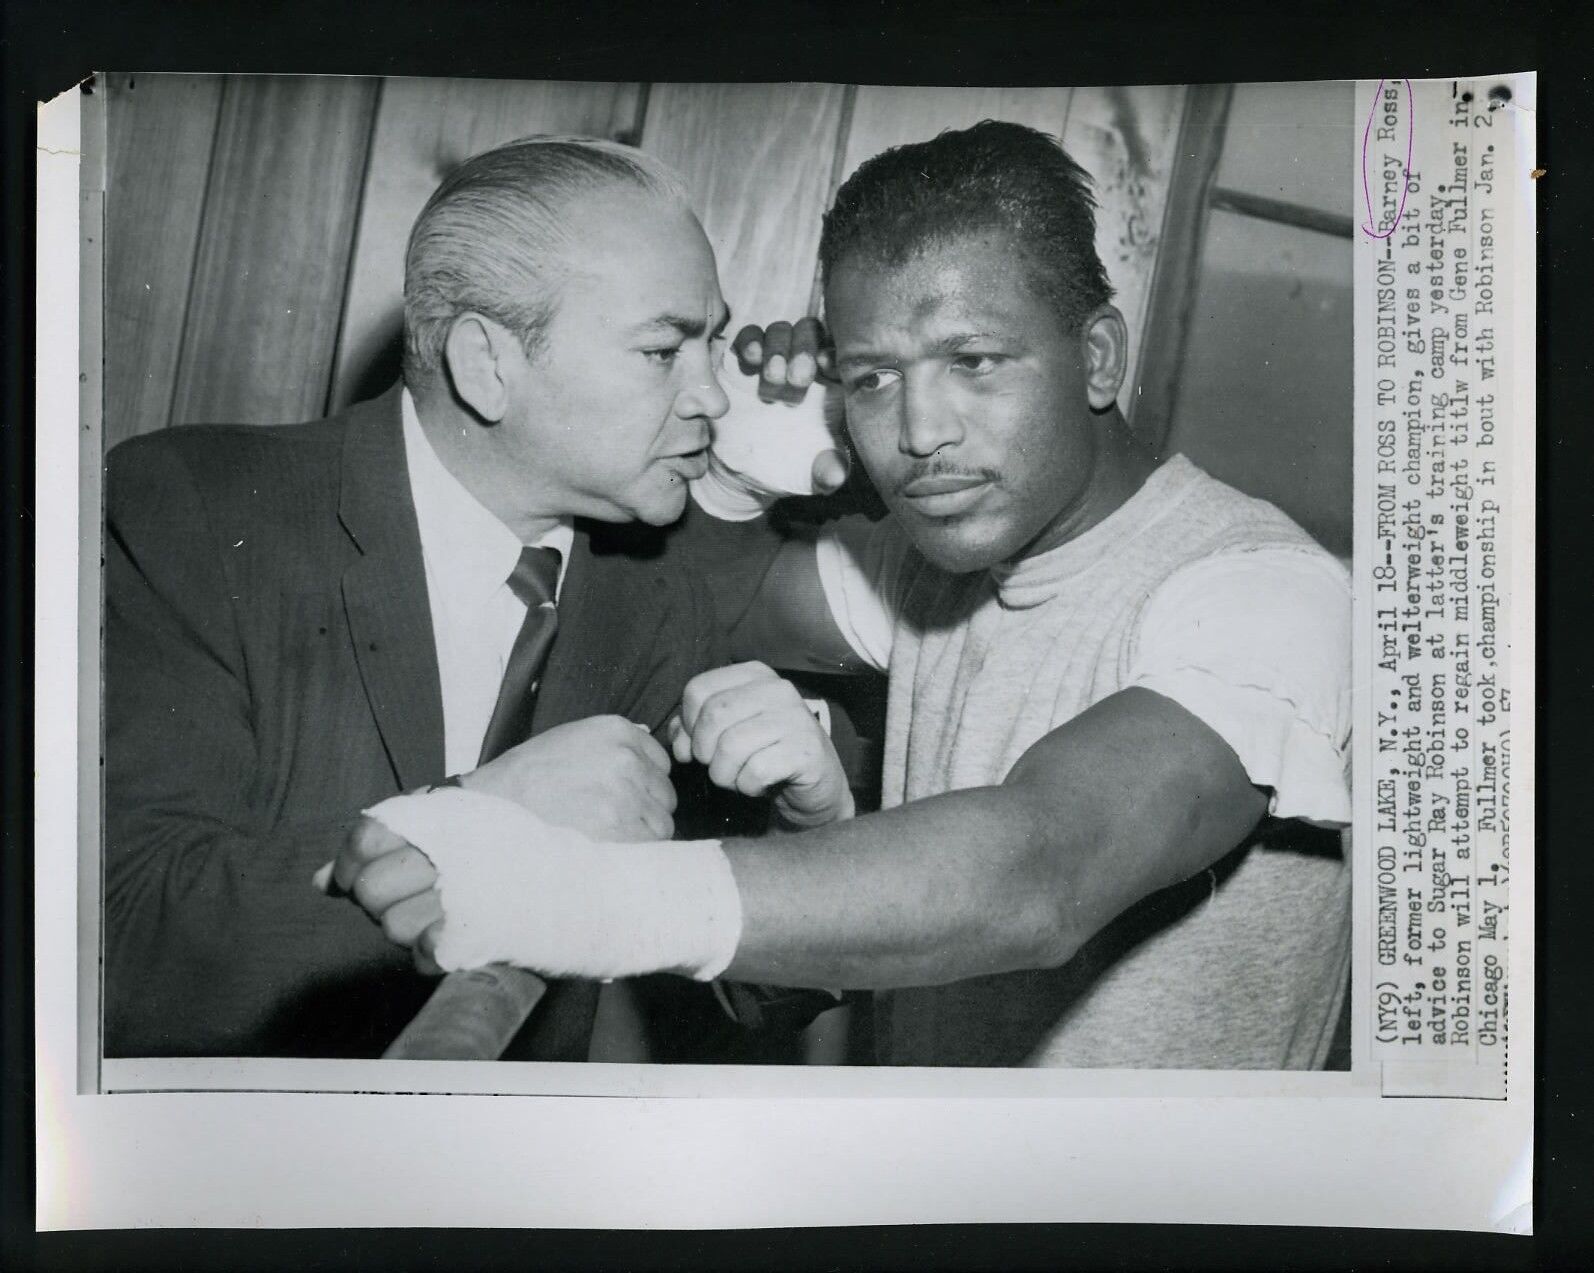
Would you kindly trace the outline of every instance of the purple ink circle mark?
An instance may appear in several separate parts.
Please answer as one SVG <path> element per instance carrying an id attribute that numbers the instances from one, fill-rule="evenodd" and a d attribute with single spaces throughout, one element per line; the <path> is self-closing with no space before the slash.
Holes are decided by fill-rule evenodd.
<path id="1" fill-rule="evenodd" d="M 1362 180 L 1367 219 L 1361 228 L 1365 234 L 1374 239 L 1387 239 L 1392 236 L 1403 215 L 1410 184 L 1410 169 L 1414 132 L 1414 111 L 1412 87 L 1409 78 L 1399 81 L 1405 85 L 1407 106 L 1406 131 L 1406 152 L 1399 205 L 1391 222 L 1387 227 L 1376 227 L 1373 216 L 1367 165 L 1368 152 L 1374 121 L 1377 115 L 1387 80 L 1380 79 L 1364 130 L 1361 157 Z"/>

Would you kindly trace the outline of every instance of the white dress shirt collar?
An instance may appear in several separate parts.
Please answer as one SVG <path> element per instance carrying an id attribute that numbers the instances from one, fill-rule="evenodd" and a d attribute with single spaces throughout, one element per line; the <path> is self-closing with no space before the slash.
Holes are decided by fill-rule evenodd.
<path id="1" fill-rule="evenodd" d="M 411 488 L 424 556 L 453 595 L 470 604 L 479 604 L 507 582 L 519 559 L 522 544 L 518 537 L 464 487 L 442 462 L 424 433 L 409 389 L 401 390 L 404 441 Z M 561 555 L 558 585 L 562 587 L 575 534 L 570 519 L 561 519 L 527 546 L 555 548 Z"/>

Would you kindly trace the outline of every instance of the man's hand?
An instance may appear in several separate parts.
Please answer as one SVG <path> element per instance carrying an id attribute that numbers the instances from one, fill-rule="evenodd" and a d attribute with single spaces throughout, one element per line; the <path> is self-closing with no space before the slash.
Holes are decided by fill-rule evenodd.
<path id="1" fill-rule="evenodd" d="M 668 840 L 673 836 L 676 795 L 669 778 L 670 756 L 644 729 L 616 715 L 589 718 L 552 728 L 460 778 L 463 788 L 509 799 L 551 824 L 575 828 L 594 839 L 610 841 Z"/>
<path id="2" fill-rule="evenodd" d="M 827 734 L 793 685 L 759 662 L 732 665 L 698 675 L 684 689 L 680 714 L 671 720 L 670 737 L 675 758 L 683 763 L 695 759 L 708 766 L 710 779 L 718 786 L 753 796 L 773 794 L 777 814 L 789 828 L 810 828 L 852 817 L 854 804 L 841 762 Z"/>
<path id="3" fill-rule="evenodd" d="M 571 828 L 553 825 L 509 801 L 471 791 L 446 789 L 393 797 L 378 804 L 351 832 L 331 867 L 332 882 L 351 894 L 392 941 L 411 948 L 415 965 L 423 974 L 504 962 L 556 977 L 600 979 L 675 971 L 708 981 L 729 965 L 741 932 L 741 907 L 735 879 L 719 841 L 631 843 L 598 842 Z"/>
<path id="4" fill-rule="evenodd" d="M 731 347 L 744 374 L 759 374 L 761 397 L 800 400 L 817 378 L 834 379 L 834 354 L 822 325 L 817 318 L 807 317 L 795 323 L 781 322 L 770 324 L 767 329 L 754 325 L 744 326 L 735 336 Z"/>
<path id="5" fill-rule="evenodd" d="M 741 328 L 730 347 L 743 374 L 759 376 L 758 395 L 766 401 L 800 402 L 817 380 L 835 382 L 834 353 L 821 322 L 811 316 L 794 323 L 778 322 L 764 328 L 752 324 Z M 846 453 L 839 450 L 825 450 L 815 457 L 811 471 L 815 494 L 831 494 L 845 484 L 850 468 Z"/>
<path id="6" fill-rule="evenodd" d="M 445 917 L 435 885 L 437 874 L 431 862 L 421 851 L 375 819 L 363 816 L 350 832 L 333 864 L 332 879 L 336 886 L 353 897 L 394 943 L 412 948 L 416 969 L 429 976 L 441 972 L 429 954 L 435 943 L 436 928 Z"/>

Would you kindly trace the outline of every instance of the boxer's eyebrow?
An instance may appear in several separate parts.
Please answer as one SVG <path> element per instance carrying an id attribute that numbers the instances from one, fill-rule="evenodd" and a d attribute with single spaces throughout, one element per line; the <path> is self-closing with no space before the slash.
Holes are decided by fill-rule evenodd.
<path id="1" fill-rule="evenodd" d="M 967 347 L 981 342 L 1002 339 L 995 334 L 973 328 L 968 330 L 957 330 L 930 341 L 920 348 L 912 348 L 910 344 L 889 352 L 885 348 L 861 347 L 838 350 L 836 364 L 840 369 L 883 363 L 912 357 L 943 358 L 958 354 Z"/>

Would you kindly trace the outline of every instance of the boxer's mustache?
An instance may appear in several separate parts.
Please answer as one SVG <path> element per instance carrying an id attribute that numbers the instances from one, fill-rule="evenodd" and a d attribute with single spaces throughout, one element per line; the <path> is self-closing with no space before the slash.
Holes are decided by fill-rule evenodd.
<path id="1" fill-rule="evenodd" d="M 948 478 L 965 479 L 995 483 L 1000 479 L 997 470 L 980 467 L 969 467 L 945 463 L 932 462 L 918 466 L 896 483 L 896 489 L 899 493 L 917 481 L 935 478 Z"/>

